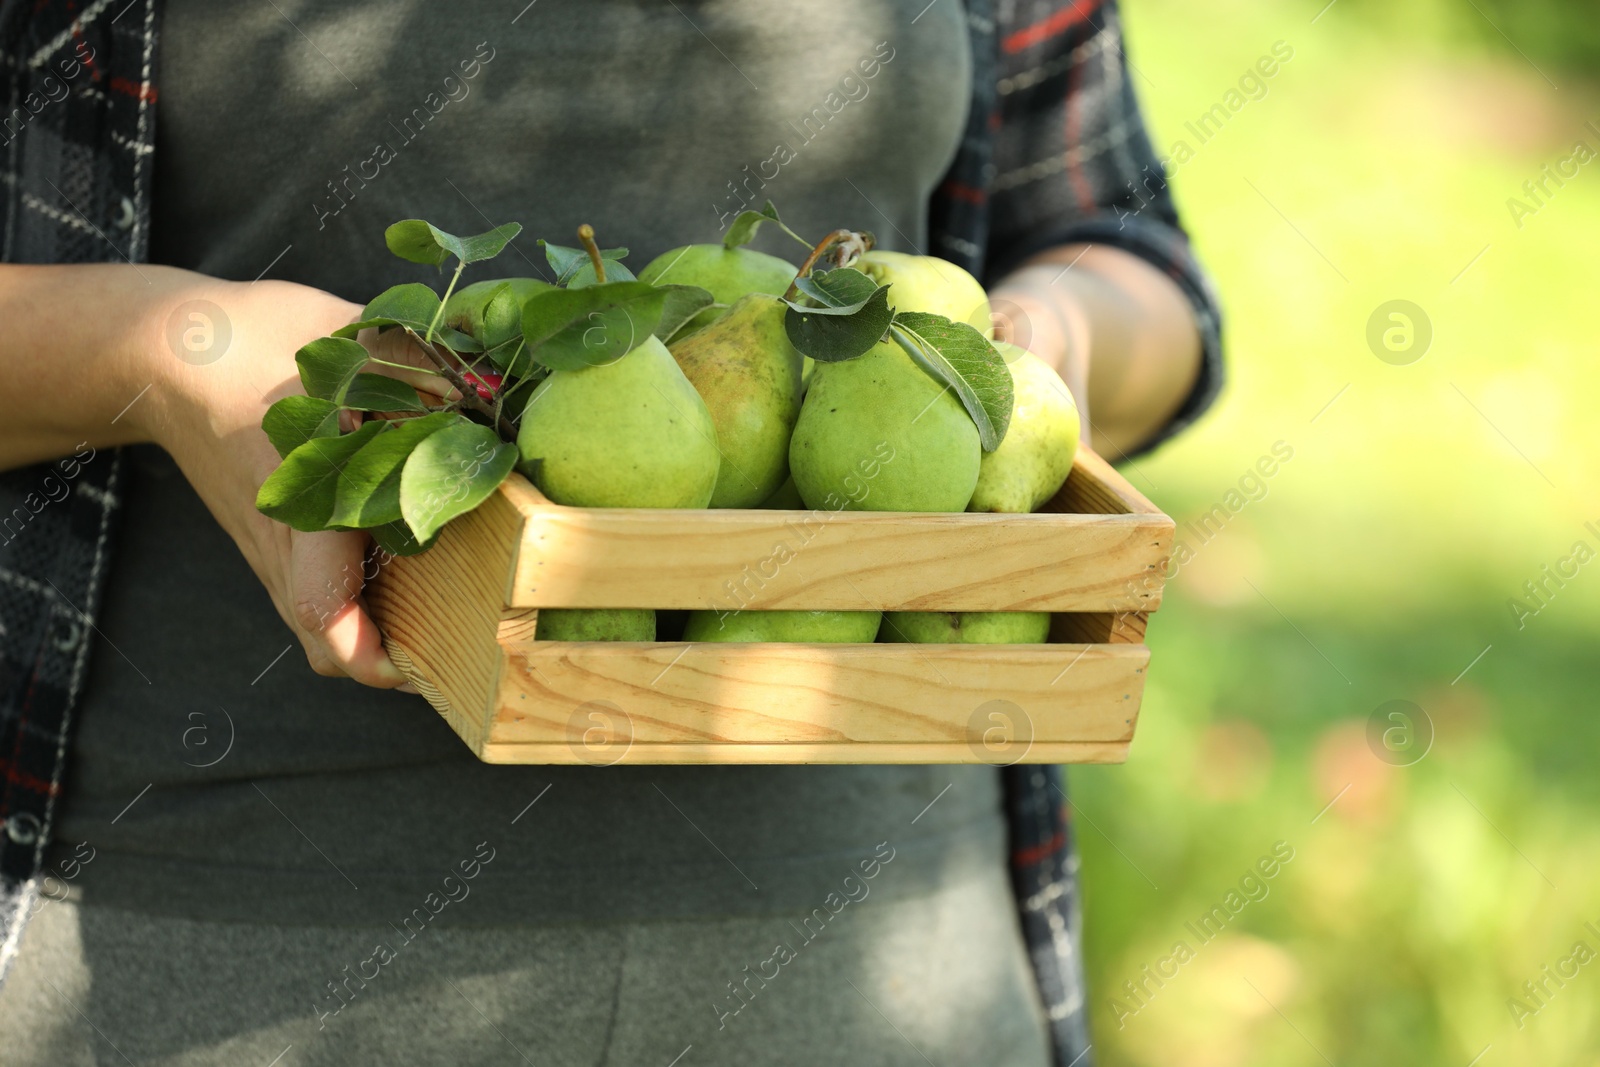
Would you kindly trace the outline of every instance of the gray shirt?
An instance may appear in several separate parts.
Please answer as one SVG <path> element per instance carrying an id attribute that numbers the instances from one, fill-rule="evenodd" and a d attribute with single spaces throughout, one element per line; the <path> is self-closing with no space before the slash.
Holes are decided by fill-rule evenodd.
<path id="1" fill-rule="evenodd" d="M 544 273 L 539 235 L 567 244 L 580 221 L 596 224 L 604 245 L 627 244 L 635 270 L 674 244 L 716 239 L 722 221 L 746 202 L 774 198 L 793 227 L 814 238 L 839 225 L 875 230 L 884 248 L 920 249 L 928 196 L 953 154 L 964 119 L 971 63 L 960 5 L 878 0 L 800 4 L 545 1 L 519 5 L 307 2 L 296 5 L 172 0 L 166 6 L 154 224 L 156 259 L 230 279 L 282 278 L 324 288 L 361 303 L 392 283 L 440 278 L 384 251 L 384 226 L 417 216 L 463 234 L 518 220 L 526 232 L 483 276 Z M 997 775 L 988 768 L 896 767 L 545 768 L 480 765 L 421 698 L 316 677 L 242 558 L 164 453 L 134 449 L 120 543 L 99 625 L 112 649 L 94 658 L 59 839 L 98 847 L 79 880 L 86 901 L 194 918 L 329 925 L 394 918 L 485 841 L 497 852 L 476 883 L 494 906 L 446 909 L 439 922 L 502 924 L 802 913 L 835 886 L 845 866 L 880 841 L 897 849 L 895 876 L 874 899 L 937 893 L 965 871 L 1003 861 Z M 777 234 L 765 234 L 760 246 L 798 258 Z"/>

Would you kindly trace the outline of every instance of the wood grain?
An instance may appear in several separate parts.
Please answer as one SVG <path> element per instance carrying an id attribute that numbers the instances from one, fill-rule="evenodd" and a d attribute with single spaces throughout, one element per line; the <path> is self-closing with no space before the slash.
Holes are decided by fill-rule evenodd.
<path id="1" fill-rule="evenodd" d="M 592 743 L 602 748 L 631 738 L 634 743 L 789 744 L 973 743 L 992 727 L 991 712 L 1016 721 L 1017 736 L 1043 741 L 1128 741 L 1150 654 L 1139 645 L 1035 645 L 1031 646 L 532 642 L 508 647 L 498 709 L 485 743 Z"/>
<path id="2" fill-rule="evenodd" d="M 490 743 L 478 753 L 483 762 L 502 764 L 598 765 L 835 764 L 927 764 L 953 765 L 977 763 L 964 743 L 847 745 L 793 743 L 772 745 L 675 743 L 669 744 L 635 744 L 617 753 L 616 758 L 584 758 L 563 744 Z M 1068 742 L 1035 742 L 1022 758 L 988 761 L 993 763 L 1112 764 L 1127 762 L 1128 742 Z"/>
<path id="3" fill-rule="evenodd" d="M 392 659 L 474 750 L 478 749 L 494 710 L 504 660 L 500 638 L 505 582 L 520 533 L 521 515 L 505 498 L 497 496 L 445 527 L 433 547 L 416 556 L 391 558 L 364 590 L 368 608 L 381 630 Z M 521 636 L 514 621 L 508 637 Z"/>
<path id="4" fill-rule="evenodd" d="M 1073 471 L 1064 486 L 1039 510 L 1059 514 L 1133 514 L 1159 516 L 1163 514 L 1159 508 L 1141 494 L 1099 455 L 1086 447 L 1080 447 L 1075 455 Z"/>
<path id="5" fill-rule="evenodd" d="M 1133 734 L 1150 652 L 1142 643 L 1147 613 L 1159 606 L 1162 571 L 1174 524 L 1086 448 L 1046 514 L 951 515 L 563 508 L 516 475 L 481 508 L 451 523 L 428 553 L 390 561 L 367 589 L 367 601 L 395 661 L 480 758 L 490 762 L 576 764 L 1121 762 Z M 1050 610 L 1054 615 L 1047 645 L 837 645 L 541 642 L 534 639 L 539 607 L 703 607 L 944 610 Z"/>
<path id="6" fill-rule="evenodd" d="M 1148 617 L 1146 613 L 1083 613 L 1079 614 L 1059 614 L 1052 616 L 1048 640 L 1053 643 L 1079 643 L 1141 644 L 1144 640 Z"/>
<path id="7" fill-rule="evenodd" d="M 520 477 L 507 493 L 527 520 L 507 603 L 519 607 L 633 607 L 771 610 L 1155 611 L 1163 585 L 1157 576 L 1172 545 L 1174 525 L 1088 450 L 1082 449 L 1066 487 L 1051 506 L 1090 508 L 1099 513 L 941 514 L 823 511 L 580 509 L 552 505 Z"/>

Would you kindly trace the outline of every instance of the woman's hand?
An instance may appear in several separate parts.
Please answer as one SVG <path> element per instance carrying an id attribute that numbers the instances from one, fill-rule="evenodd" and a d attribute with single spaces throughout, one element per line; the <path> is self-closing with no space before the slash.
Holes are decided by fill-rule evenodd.
<path id="1" fill-rule="evenodd" d="M 1103 245 L 1065 245 L 1040 252 L 1002 280 L 990 295 L 1003 337 L 1028 348 L 1058 370 L 1081 408 L 1083 438 L 1098 452 L 1115 461 L 1133 452 L 1166 426 L 1193 389 L 1201 367 L 1201 341 L 1191 305 L 1177 283 L 1149 262 L 1121 249 Z"/>
<path id="2" fill-rule="evenodd" d="M 141 442 L 156 442 L 169 452 L 213 515 L 239 547 L 318 672 L 381 687 L 400 686 L 405 680 L 386 656 L 376 628 L 361 606 L 365 533 L 299 533 L 262 515 L 255 508 L 256 491 L 280 460 L 259 425 L 266 408 L 283 395 L 302 392 L 294 353 L 307 342 L 356 320 L 360 307 L 320 290 L 284 282 L 230 283 L 167 267 L 99 264 L 75 266 L 0 266 L 0 394 L 29 401 L 9 404 L 0 426 L 0 470 L 67 455 L 86 443 L 98 448 Z M 392 332 L 378 342 L 362 337 L 385 360 L 422 367 L 423 358 Z M 442 378 L 430 373 L 376 367 L 437 396 L 448 392 Z"/>
<path id="3" fill-rule="evenodd" d="M 369 536 L 359 532 L 298 532 L 259 513 L 254 504 L 259 487 L 280 461 L 260 426 L 263 414 L 279 397 L 302 392 L 294 355 L 302 345 L 356 320 L 362 308 L 318 289 L 285 282 L 229 283 L 186 272 L 164 270 L 135 338 L 148 355 L 150 393 L 134 408 L 142 434 L 168 451 L 221 526 L 234 540 L 304 649 L 313 669 L 326 676 L 346 675 L 366 685 L 389 688 L 406 682 L 383 650 L 379 632 L 360 601 Z M 445 395 L 449 386 L 435 374 L 376 367 L 435 395 Z M 423 360 L 393 334 L 384 336 L 382 358 L 423 367 Z"/>
<path id="4" fill-rule="evenodd" d="M 1089 394 L 1089 360 L 1090 338 L 1088 321 L 1068 291 L 1057 291 L 1051 284 L 1051 275 L 1059 272 L 1042 267 L 1031 267 L 1012 273 L 990 293 L 996 338 L 1027 349 L 1057 371 L 1073 396 L 1080 412 L 1080 439 L 1087 444 L 1090 439 Z"/>

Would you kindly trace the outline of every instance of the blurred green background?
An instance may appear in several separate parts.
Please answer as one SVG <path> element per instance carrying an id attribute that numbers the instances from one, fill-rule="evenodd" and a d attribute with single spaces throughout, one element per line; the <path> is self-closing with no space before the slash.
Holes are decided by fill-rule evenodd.
<path id="1" fill-rule="evenodd" d="M 1149 644 L 1155 654 L 1132 760 L 1125 766 L 1073 770 L 1097 1055 L 1103 1064 L 1189 1067 L 1600 1064 L 1600 955 L 1580 967 L 1572 958 L 1576 942 L 1600 954 L 1600 559 L 1563 581 L 1519 621 L 1510 604 L 1579 543 L 1600 552 L 1600 422 L 1589 413 L 1600 390 L 1595 332 L 1600 159 L 1541 194 L 1541 205 L 1522 184 L 1570 156 L 1577 141 L 1600 152 L 1600 90 L 1581 74 L 1600 55 L 1600 29 L 1591 6 L 1427 1 L 1191 4 L 1126 0 L 1127 35 L 1138 88 L 1163 155 L 1181 137 L 1195 155 L 1176 169 L 1173 188 L 1226 306 L 1230 380 L 1223 398 L 1198 428 L 1123 472 L 1178 520 L 1196 553 L 1170 585 Z M 1391 299 L 1419 306 L 1433 327 L 1426 355 L 1394 366 L 1375 355 L 1367 340 L 1369 317 Z M 1279 40 L 1294 56 L 1203 145 L 1186 129 Z M 1216 937 L 1204 942 L 1187 925 L 1221 903 L 1262 856 L 1284 841 L 1295 855 Z M 1182 526 L 1212 509 L 1277 441 L 1294 454 L 1204 545 Z M 1398 751 L 1368 741 L 1376 709 L 1392 699 L 1421 707 L 1435 735 Z M 1145 978 L 1144 966 L 1177 974 L 1162 985 Z M 1541 969 L 1578 971 L 1563 987 Z M 1513 220 L 1508 198 L 1538 209 Z M 1189 960 L 1162 963 L 1182 940 Z"/>

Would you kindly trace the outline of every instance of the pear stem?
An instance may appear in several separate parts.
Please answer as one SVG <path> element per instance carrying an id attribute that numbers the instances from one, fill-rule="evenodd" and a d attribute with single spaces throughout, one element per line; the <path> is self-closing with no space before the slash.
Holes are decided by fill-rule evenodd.
<path id="1" fill-rule="evenodd" d="M 862 236 L 855 231 L 840 228 L 829 233 L 812 250 L 797 271 L 796 278 L 784 295 L 784 300 L 793 300 L 798 293 L 798 280 L 808 275 L 819 261 L 836 245 L 853 240 L 863 241 Z M 869 248 L 871 242 L 865 242 Z"/>
<path id="2" fill-rule="evenodd" d="M 577 234 L 584 247 L 589 255 L 595 271 L 597 284 L 604 284 L 606 280 L 604 262 L 599 249 L 596 243 L 592 226 L 586 223 L 578 228 Z"/>

